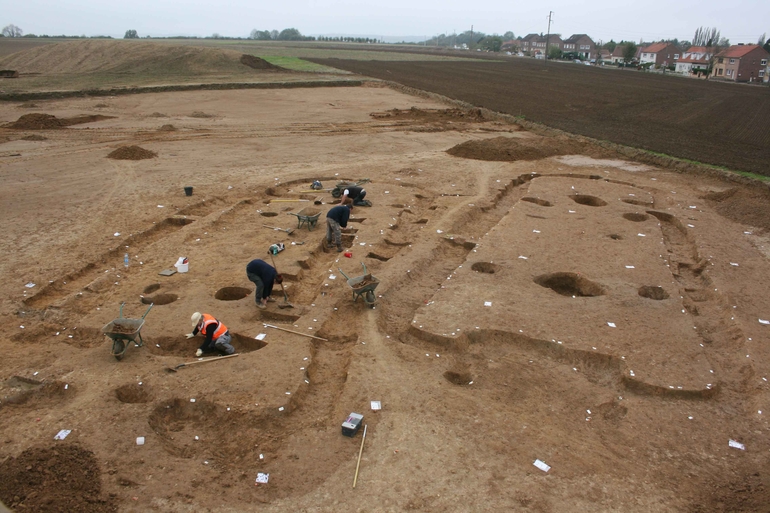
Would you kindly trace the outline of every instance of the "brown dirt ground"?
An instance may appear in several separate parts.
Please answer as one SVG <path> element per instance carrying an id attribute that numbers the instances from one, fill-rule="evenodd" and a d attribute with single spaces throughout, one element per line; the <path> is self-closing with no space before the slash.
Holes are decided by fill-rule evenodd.
<path id="1" fill-rule="evenodd" d="M 19 141 L 20 130 L 0 129 L 0 214 L 6 223 L 0 247 L 0 323 L 0 499 L 18 510 L 123 511 L 460 511 L 758 511 L 768 505 L 770 385 L 769 319 L 770 223 L 767 189 L 635 163 L 561 138 L 545 138 L 498 121 L 452 116 L 438 103 L 381 87 L 164 93 L 114 97 L 103 109 L 116 118 L 44 132 L 45 142 Z M 323 212 L 335 203 L 330 194 L 308 188 L 318 178 L 328 190 L 340 181 L 365 179 L 371 208 L 355 208 L 343 241 L 352 258 L 323 250 L 324 228 L 297 228 L 295 214 L 319 200 Z M 211 312 L 230 328 L 239 357 L 169 371 L 165 369 L 192 360 L 200 339 L 186 340 L 192 311 Z M 275 259 L 294 309 L 282 309 L 280 288 L 266 310 L 257 310 L 244 267 L 278 241 L 287 246 Z M 144 319 L 142 347 L 131 346 L 119 363 L 101 328 L 117 317 L 123 301 L 123 316 Z M 378 281 L 375 309 L 355 300 L 343 276 L 363 276 L 361 261 Z M 342 437 L 340 425 L 350 412 L 364 413 L 367 435 L 356 490 L 351 486 L 362 436 Z M 89 114 L 99 99 L 41 101 L 41 108 L 60 119 Z M 104 159 L 112 147 L 139 144 L 159 157 L 141 161 Z M 190 258 L 190 272 L 160 277 L 181 255 Z M 0 124 L 17 119 L 17 105 L 0 103 Z M 153 112 L 164 112 L 177 131 L 161 132 Z M 191 118 L 190 104 L 215 118 Z M 269 484 L 255 486 L 257 472 L 269 473 Z M 537 458 L 552 467 L 547 473 L 532 465 Z M 65 440 L 52 440 L 61 429 L 73 430 Z M 729 447 L 729 439 L 745 444 L 745 451 Z M 372 400 L 382 401 L 382 411 L 370 410 Z M 291 234 L 263 227 L 295 228 Z"/>

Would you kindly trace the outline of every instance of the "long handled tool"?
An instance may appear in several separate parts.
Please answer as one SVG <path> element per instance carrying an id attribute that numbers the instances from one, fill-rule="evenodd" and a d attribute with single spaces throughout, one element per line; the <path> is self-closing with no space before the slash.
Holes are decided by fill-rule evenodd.
<path id="1" fill-rule="evenodd" d="M 209 358 L 198 360 L 192 362 L 188 362 L 180 364 L 174 367 L 167 367 L 165 371 L 172 372 L 177 372 L 177 369 L 188 366 L 196 364 L 214 361 L 219 361 L 228 358 L 239 356 L 239 352 L 234 354 L 228 355 Z"/>
<path id="2" fill-rule="evenodd" d="M 268 324 L 263 323 L 265 327 L 267 327 L 287 332 L 307 337 L 324 341 L 328 341 L 329 340 L 323 338 L 295 331 L 290 330 L 276 326 Z"/>
<path id="3" fill-rule="evenodd" d="M 283 303 L 278 305 L 280 309 L 281 308 L 294 308 L 294 307 L 289 301 L 288 296 L 286 293 L 282 282 L 280 283 L 284 297 L 284 301 Z M 273 264 L 273 267 L 276 268 L 276 272 L 279 273 L 278 272 L 272 253 L 270 253 L 270 257 Z"/>
<path id="4" fill-rule="evenodd" d="M 366 436 L 367 426 L 368 425 L 365 425 L 363 433 L 361 445 L 358 457 L 354 479 L 353 484 L 353 488 L 357 487 L 356 486 L 359 469 L 360 464 Z"/>
<path id="5" fill-rule="evenodd" d="M 266 227 L 274 230 L 283 231 L 289 234 L 293 233 L 294 229 L 293 228 L 289 228 L 285 229 L 284 228 L 274 227 L 266 225 L 263 224 L 263 227 Z"/>

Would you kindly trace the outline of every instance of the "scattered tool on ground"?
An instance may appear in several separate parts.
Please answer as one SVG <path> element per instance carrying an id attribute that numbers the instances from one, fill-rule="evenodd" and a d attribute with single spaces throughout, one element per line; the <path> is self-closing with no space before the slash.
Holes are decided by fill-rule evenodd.
<path id="1" fill-rule="evenodd" d="M 291 202 L 308 202 L 311 200 L 307 199 L 276 199 L 274 200 L 270 200 L 270 203 Z"/>
<path id="2" fill-rule="evenodd" d="M 294 229 L 293 228 L 289 228 L 283 229 L 285 228 L 274 227 L 266 225 L 263 224 L 263 227 L 266 227 L 274 230 L 283 231 L 289 234 L 293 233 Z"/>
<path id="3" fill-rule="evenodd" d="M 144 319 L 153 306 L 152 302 L 142 317 L 138 319 L 126 318 L 122 317 L 122 312 L 125 302 L 121 302 L 119 317 L 106 325 L 102 328 L 102 332 L 113 341 L 112 354 L 119 362 L 123 358 L 127 349 L 131 342 L 138 347 L 143 346 L 143 340 L 140 332 L 144 323 Z M 135 341 L 138 337 L 139 342 Z"/>
<path id="4" fill-rule="evenodd" d="M 362 440 L 359 452 L 353 484 L 353 488 L 357 487 L 356 486 L 359 469 L 360 464 L 366 436 L 367 426 L 365 424 L 362 439 Z"/>
<path id="5" fill-rule="evenodd" d="M 295 331 L 290 330 L 273 325 L 268 324 L 264 324 L 265 327 L 267 327 L 287 332 L 307 337 L 324 341 L 328 341 L 327 339 L 307 334 Z"/>
<path id="6" fill-rule="evenodd" d="M 239 356 L 239 353 L 234 353 L 236 354 L 208 358 L 194 361 L 192 362 L 186 362 L 178 365 L 174 367 L 166 367 L 166 371 L 171 372 L 177 372 L 178 369 L 188 366 L 196 364 L 209 362 L 214 361 L 219 361 L 228 358 Z"/>
<path id="7" fill-rule="evenodd" d="M 284 297 L 284 302 L 278 305 L 279 308 L 295 308 L 289 301 L 289 299 L 284 287 L 282 280 L 280 283 L 281 287 Z M 280 274 L 275 263 L 272 252 L 271 251 L 270 256 L 273 266 L 276 270 L 276 273 Z"/>

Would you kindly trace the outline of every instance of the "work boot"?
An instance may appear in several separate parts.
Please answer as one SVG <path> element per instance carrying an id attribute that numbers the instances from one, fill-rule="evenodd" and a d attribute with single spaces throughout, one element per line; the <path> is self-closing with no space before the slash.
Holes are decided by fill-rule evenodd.
<path id="1" fill-rule="evenodd" d="M 266 305 L 261 303 L 262 302 L 257 302 L 256 305 L 257 308 L 260 309 L 265 309 L 267 308 Z"/>
<path id="2" fill-rule="evenodd" d="M 270 295 L 267 299 L 267 302 L 276 302 L 276 299 L 271 296 Z"/>
<path id="3" fill-rule="evenodd" d="M 342 252 L 343 250 L 343 249 L 339 244 L 337 247 L 337 252 Z"/>

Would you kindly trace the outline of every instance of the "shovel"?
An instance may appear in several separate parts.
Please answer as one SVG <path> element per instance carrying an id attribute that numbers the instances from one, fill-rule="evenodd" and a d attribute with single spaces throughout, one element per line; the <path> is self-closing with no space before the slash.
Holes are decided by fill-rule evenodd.
<path id="1" fill-rule="evenodd" d="M 221 360 L 232 357 L 235 357 L 239 355 L 239 353 L 234 353 L 234 354 L 203 359 L 201 360 L 197 360 L 192 362 L 188 362 L 180 364 L 174 367 L 166 367 L 166 372 L 177 372 L 177 369 L 195 364 Z"/>
<path id="2" fill-rule="evenodd" d="M 283 309 L 288 308 L 294 308 L 294 306 L 290 303 L 287 295 L 284 288 L 283 284 L 281 282 L 281 286 L 284 297 L 284 302 L 278 305 L 278 307 Z M 276 272 L 278 273 L 277 267 L 276 267 L 272 253 L 270 253 L 270 257 L 273 264 L 273 267 L 276 268 Z"/>
<path id="3" fill-rule="evenodd" d="M 276 230 L 283 231 L 289 234 L 293 233 L 294 229 L 292 228 L 285 229 L 266 225 L 263 224 L 263 227 L 272 228 L 270 229 Z"/>

